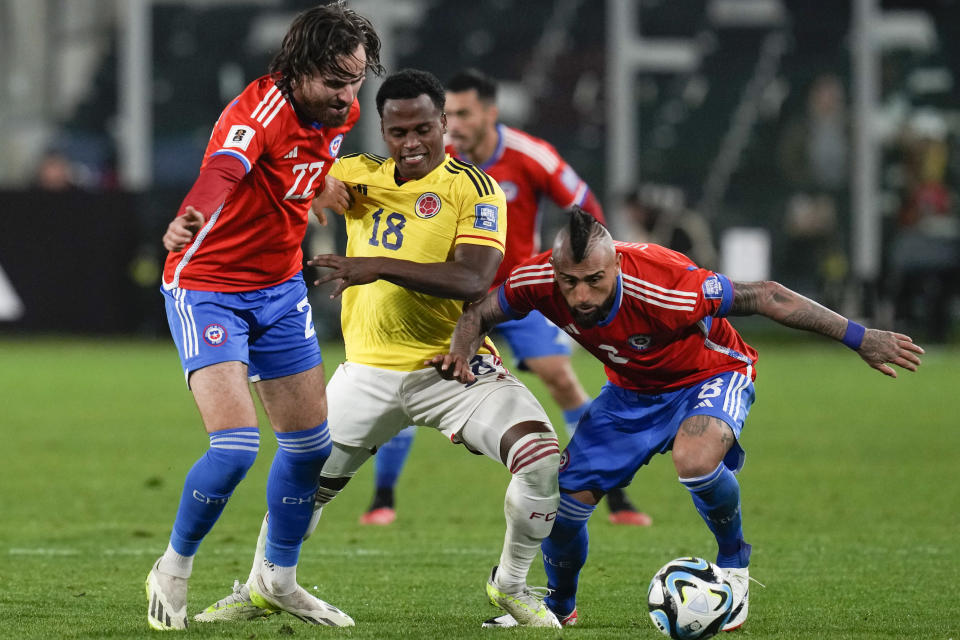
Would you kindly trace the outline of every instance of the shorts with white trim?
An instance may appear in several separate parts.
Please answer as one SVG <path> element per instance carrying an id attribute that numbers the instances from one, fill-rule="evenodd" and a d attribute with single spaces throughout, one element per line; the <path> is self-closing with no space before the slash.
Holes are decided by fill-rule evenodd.
<path id="1" fill-rule="evenodd" d="M 180 289 L 161 289 L 164 297 L 168 322 L 189 386 L 189 373 L 220 362 L 239 361 L 248 365 L 248 375 L 252 382 L 300 373 L 321 364 L 322 359 L 302 273 L 283 283 L 263 289 L 229 293 Z"/>
<path id="2" fill-rule="evenodd" d="M 629 485 L 635 473 L 655 455 L 665 453 L 671 449 L 680 424 L 689 417 L 697 415 L 710 415 L 728 424 L 737 439 L 722 462 L 736 474 L 742 467 L 746 455 L 739 443 L 741 431 L 755 397 L 752 366 L 746 365 L 743 369 L 724 373 L 682 389 L 655 395 L 647 395 L 628 390 L 608 382 L 583 416 L 573 437 L 561 457 L 559 480 L 561 489 L 567 492 L 598 490 L 605 493 L 615 488 Z"/>
<path id="3" fill-rule="evenodd" d="M 486 455 L 501 463 L 499 445 L 503 434 L 514 425 L 528 420 L 550 425 L 548 417 L 531 392 L 504 368 L 499 358 L 492 355 L 476 355 L 470 363 L 477 380 L 467 385 L 442 378 L 433 367 L 409 372 L 396 371 L 347 362 L 341 364 L 329 381 L 327 388 L 329 429 L 335 442 L 346 446 L 372 449 L 385 443 L 405 427 L 412 424 L 435 428 L 456 444 L 463 444 L 472 451 Z"/>

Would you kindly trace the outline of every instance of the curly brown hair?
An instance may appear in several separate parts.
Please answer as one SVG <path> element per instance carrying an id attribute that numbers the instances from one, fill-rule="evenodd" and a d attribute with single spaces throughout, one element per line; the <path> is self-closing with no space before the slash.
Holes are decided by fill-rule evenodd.
<path id="1" fill-rule="evenodd" d="M 344 0 L 338 0 L 329 4 L 318 6 L 303 12 L 295 18 L 282 42 L 280 50 L 272 60 L 269 69 L 281 89 L 288 93 L 300 79 L 317 74 L 349 81 L 353 79 L 353 75 L 340 64 L 340 58 L 351 55 L 358 46 L 362 46 L 366 54 L 366 69 L 380 76 L 384 70 L 379 60 L 381 43 L 378 35 L 368 19 L 345 7 Z"/>

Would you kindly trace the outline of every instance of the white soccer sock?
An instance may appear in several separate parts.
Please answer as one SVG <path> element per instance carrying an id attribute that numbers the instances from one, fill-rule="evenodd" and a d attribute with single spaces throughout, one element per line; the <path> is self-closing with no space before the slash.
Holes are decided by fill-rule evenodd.
<path id="1" fill-rule="evenodd" d="M 256 545 L 255 554 L 251 570 L 246 583 L 248 587 L 253 584 L 264 563 L 266 539 L 267 533 L 269 513 L 266 513 L 263 519 Z"/>
<path id="2" fill-rule="evenodd" d="M 194 556 L 184 556 L 175 551 L 170 543 L 159 561 L 158 570 L 165 574 L 185 579 L 189 578 L 192 572 L 192 567 Z"/>
<path id="3" fill-rule="evenodd" d="M 269 592 L 274 595 L 281 596 L 286 595 L 295 591 L 297 587 L 296 576 L 296 565 L 289 567 L 283 567 L 272 563 L 264 559 L 261 566 L 261 570 L 260 574 L 264 584 Z"/>
<path id="4" fill-rule="evenodd" d="M 519 439 L 508 453 L 506 466 L 514 475 L 507 489 L 504 504 L 504 511 L 507 525 L 503 548 L 495 580 L 498 586 L 507 593 L 516 593 L 525 586 L 528 572 L 542 541 L 551 532 L 559 500 L 558 469 L 560 454 L 559 445 L 555 434 L 545 432 L 530 434 Z"/>

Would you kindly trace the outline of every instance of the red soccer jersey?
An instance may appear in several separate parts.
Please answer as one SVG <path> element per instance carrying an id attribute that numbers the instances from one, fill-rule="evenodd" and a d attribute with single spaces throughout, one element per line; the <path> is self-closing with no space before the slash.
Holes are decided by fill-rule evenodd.
<path id="1" fill-rule="evenodd" d="M 615 246 L 622 259 L 614 304 L 608 317 L 594 328 L 586 329 L 576 324 L 555 282 L 549 251 L 534 257 L 514 269 L 499 291 L 500 307 L 515 318 L 537 309 L 605 364 L 608 380 L 621 387 L 647 394 L 670 391 L 689 386 L 724 372 L 741 369 L 756 362 L 757 352 L 746 343 L 725 318 L 733 300 L 733 285 L 727 277 L 695 266 L 684 255 L 657 245 L 616 242 Z"/>
<path id="2" fill-rule="evenodd" d="M 323 188 L 325 176 L 339 152 L 343 138 L 359 118 L 359 106 L 355 101 L 344 126 L 330 128 L 302 120 L 289 98 L 283 95 L 270 76 L 263 76 L 252 83 L 223 111 L 214 128 L 201 165 L 201 175 L 213 158 L 228 155 L 241 162 L 247 173 L 226 196 L 225 200 L 200 209 L 206 219 L 205 225 L 182 251 L 168 253 L 163 275 L 164 287 L 229 292 L 261 289 L 286 281 L 302 269 L 301 245 L 307 224 L 312 198 Z M 194 204 L 189 194 L 180 209 Z"/>
<path id="3" fill-rule="evenodd" d="M 605 222 L 602 209 L 587 185 L 563 159 L 552 145 L 543 140 L 499 123 L 497 129 L 499 140 L 496 150 L 488 161 L 478 166 L 499 183 L 507 199 L 507 242 L 504 256 L 493 282 L 494 287 L 504 281 L 514 267 L 539 251 L 539 207 L 541 198 L 545 195 L 561 208 L 568 209 L 574 205 L 581 206 L 601 222 Z M 454 148 L 448 145 L 447 151 L 458 158 Z"/>

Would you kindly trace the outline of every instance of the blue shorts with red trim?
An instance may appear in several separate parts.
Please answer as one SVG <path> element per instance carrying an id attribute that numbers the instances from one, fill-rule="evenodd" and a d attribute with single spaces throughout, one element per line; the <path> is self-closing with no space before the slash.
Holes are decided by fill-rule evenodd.
<path id="1" fill-rule="evenodd" d="M 494 327 L 507 342 L 516 360 L 519 369 L 526 370 L 525 359 L 557 355 L 571 355 L 571 338 L 538 311 L 531 311 L 528 315 L 519 319 L 506 321 Z"/>
<path id="2" fill-rule="evenodd" d="M 739 443 L 742 428 L 755 397 L 751 366 L 746 366 L 741 370 L 724 373 L 686 388 L 655 395 L 647 395 L 628 390 L 608 382 L 581 419 L 574 435 L 562 455 L 559 476 L 560 488 L 566 492 L 585 490 L 598 490 L 605 493 L 614 488 L 629 485 L 635 473 L 655 455 L 665 453 L 671 449 L 680 424 L 693 415 L 708 415 L 719 419 L 729 425 L 737 439 L 724 459 L 724 464 L 734 472 L 739 471 L 744 462 L 745 454 Z"/>
<path id="3" fill-rule="evenodd" d="M 237 361 L 247 363 L 250 381 L 276 378 L 309 370 L 323 361 L 313 322 L 312 314 L 302 273 L 283 283 L 260 290 L 229 293 L 180 289 L 162 289 L 169 327 L 178 350 L 188 384 L 190 373 L 204 367 L 222 362 Z"/>

